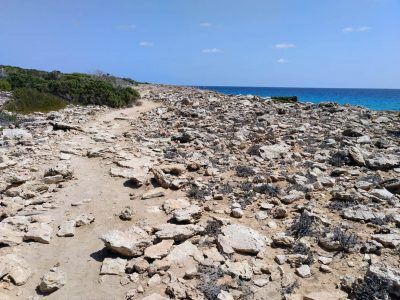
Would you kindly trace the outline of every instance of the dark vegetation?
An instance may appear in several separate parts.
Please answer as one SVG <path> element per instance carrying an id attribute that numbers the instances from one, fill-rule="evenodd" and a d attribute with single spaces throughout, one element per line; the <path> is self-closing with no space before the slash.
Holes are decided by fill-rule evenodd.
<path id="1" fill-rule="evenodd" d="M 273 96 L 270 98 L 274 101 L 282 102 L 287 103 L 294 103 L 298 102 L 298 100 L 297 96 L 288 96 L 284 97 L 278 96 Z"/>
<path id="2" fill-rule="evenodd" d="M 256 173 L 253 168 L 252 168 L 248 166 L 237 166 L 236 169 L 236 173 L 238 177 L 247 177 L 255 175 Z"/>
<path id="3" fill-rule="evenodd" d="M 365 300 L 396 299 L 400 298 L 390 294 L 390 284 L 381 278 L 374 275 L 368 272 L 363 279 L 359 279 L 353 283 L 349 292 L 349 299 L 360 300 Z"/>
<path id="4" fill-rule="evenodd" d="M 11 89 L 11 85 L 7 80 L 1 79 L 0 80 L 0 91 L 10 91 Z"/>
<path id="5" fill-rule="evenodd" d="M 204 200 L 205 197 L 211 195 L 211 191 L 206 187 L 199 187 L 195 185 L 192 185 L 192 186 L 187 193 L 187 196 L 198 200 Z"/>
<path id="6" fill-rule="evenodd" d="M 137 83 L 130 78 L 120 78 L 98 72 L 94 75 L 78 73 L 66 74 L 56 71 L 49 72 L 30 69 L 25 69 L 9 66 L 0 66 L 0 89 L 13 91 L 14 96 L 6 108 L 12 111 L 27 113 L 35 111 L 41 111 L 46 112 L 62 108 L 64 103 L 70 103 L 86 105 L 104 105 L 112 107 L 123 107 L 134 103 L 139 97 L 138 92 L 129 86 Z"/>
<path id="7" fill-rule="evenodd" d="M 200 283 L 198 286 L 199 290 L 203 293 L 206 299 L 211 300 L 217 299 L 218 294 L 220 293 L 223 287 L 217 284 L 218 279 L 222 278 L 224 275 L 223 271 L 217 266 L 200 265 L 198 271 L 200 279 Z"/>
<path id="8" fill-rule="evenodd" d="M 346 230 L 343 230 L 339 227 L 335 227 L 332 231 L 333 235 L 332 240 L 338 242 L 340 246 L 341 251 L 348 253 L 349 252 L 357 245 L 358 239 L 357 235 Z"/>
<path id="9" fill-rule="evenodd" d="M 25 114 L 31 113 L 37 111 L 43 112 L 45 113 L 50 111 L 62 109 L 66 107 L 67 102 L 53 95 L 47 93 L 43 93 L 33 89 L 25 88 L 18 88 L 14 90 L 13 95 L 14 99 L 5 103 L 4 108 L 9 111 Z"/>
<path id="10" fill-rule="evenodd" d="M 297 238 L 301 238 L 307 236 L 315 236 L 317 232 L 315 221 L 314 217 L 309 214 L 310 213 L 304 212 L 294 221 L 294 222 L 291 226 L 288 233 L 293 236 Z"/>

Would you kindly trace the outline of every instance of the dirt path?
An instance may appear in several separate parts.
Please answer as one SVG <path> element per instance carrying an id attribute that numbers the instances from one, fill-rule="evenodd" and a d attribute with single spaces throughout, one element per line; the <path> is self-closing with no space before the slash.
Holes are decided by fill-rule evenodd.
<path id="1" fill-rule="evenodd" d="M 154 221 L 162 222 L 165 218 L 158 214 L 149 212 L 149 207 L 153 205 L 152 201 L 130 200 L 130 193 L 140 193 L 140 191 L 124 185 L 124 178 L 111 177 L 109 173 L 111 161 L 98 158 L 90 158 L 72 155 L 71 161 L 76 179 L 66 183 L 66 187 L 55 194 L 54 200 L 58 208 L 49 212 L 57 225 L 68 219 L 72 219 L 83 213 L 92 213 L 96 219 L 93 223 L 76 229 L 74 237 L 59 237 L 55 235 L 57 228 L 53 228 L 54 234 L 51 244 L 30 243 L 20 246 L 20 254 L 28 261 L 34 273 L 26 285 L 22 286 L 22 292 L 18 298 L 23 299 L 36 294 L 35 289 L 40 281 L 40 277 L 56 264 L 60 264 L 60 269 L 67 273 L 67 284 L 61 289 L 44 298 L 49 299 L 123 299 L 129 287 L 120 285 L 121 276 L 104 276 L 100 280 L 99 271 L 105 254 L 102 250 L 104 246 L 99 236 L 108 230 L 122 228 L 126 228 L 131 224 L 144 218 L 150 223 Z M 113 147 L 122 149 L 126 147 L 141 148 L 133 142 L 128 144 L 119 139 L 125 131 L 129 131 L 129 121 L 139 117 L 141 113 L 148 111 L 159 105 L 152 102 L 146 102 L 142 106 L 113 111 L 100 116 L 93 122 L 86 125 L 84 131 L 107 127 L 107 133 L 117 136 Z M 96 144 L 86 132 L 75 136 L 70 140 L 71 144 L 78 143 L 82 149 L 92 148 Z M 127 222 L 119 219 L 116 215 L 127 205 L 134 207 L 135 213 L 133 220 Z M 78 206 L 71 206 L 72 201 L 90 199 L 91 201 Z M 135 154 L 140 162 L 141 153 L 136 152 Z"/>

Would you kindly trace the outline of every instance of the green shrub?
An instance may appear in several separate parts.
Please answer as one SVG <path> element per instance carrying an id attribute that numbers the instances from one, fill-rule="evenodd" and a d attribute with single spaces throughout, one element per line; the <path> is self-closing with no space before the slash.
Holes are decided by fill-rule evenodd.
<path id="1" fill-rule="evenodd" d="M 278 96 L 273 96 L 270 98 L 274 101 L 286 103 L 294 103 L 298 102 L 298 100 L 297 96 L 280 97 Z"/>
<path id="2" fill-rule="evenodd" d="M 139 93 L 129 86 L 137 81 L 126 78 L 120 78 L 105 74 L 100 76 L 78 73 L 66 74 L 56 71 L 48 72 L 36 70 L 25 69 L 7 66 L 1 68 L 7 73 L 7 81 L 10 83 L 12 90 L 20 88 L 27 88 L 36 90 L 40 92 L 53 95 L 73 103 L 87 105 L 91 104 L 96 105 L 106 105 L 112 107 L 120 107 L 132 104 L 140 97 Z"/>
<path id="3" fill-rule="evenodd" d="M 14 112 L 25 114 L 36 112 L 41 112 L 45 113 L 65 108 L 67 104 L 65 101 L 53 95 L 46 93 L 41 92 L 34 89 L 28 88 L 18 88 L 13 91 L 13 98 L 4 104 L 4 108 L 9 111 Z"/>
<path id="4" fill-rule="evenodd" d="M 11 89 L 11 85 L 7 80 L 1 79 L 0 80 L 0 91 L 10 91 Z"/>

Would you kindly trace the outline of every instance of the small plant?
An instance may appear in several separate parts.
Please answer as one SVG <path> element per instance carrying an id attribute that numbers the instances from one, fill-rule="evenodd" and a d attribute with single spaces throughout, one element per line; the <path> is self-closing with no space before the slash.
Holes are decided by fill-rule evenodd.
<path id="1" fill-rule="evenodd" d="M 291 254 L 299 254 L 307 256 L 307 257 L 303 262 L 302 260 L 302 264 L 311 265 L 315 262 L 314 256 L 313 253 L 310 248 L 303 243 L 299 242 L 298 241 L 288 252 Z"/>
<path id="2" fill-rule="evenodd" d="M 373 300 L 388 299 L 386 300 L 395 299 L 399 299 L 394 295 L 390 295 L 389 290 L 389 284 L 381 278 L 373 275 L 374 274 L 367 273 L 362 280 L 360 279 L 353 283 L 349 294 L 349 298 L 353 300 Z"/>
<path id="3" fill-rule="evenodd" d="M 251 146 L 250 147 L 247 152 L 249 155 L 258 156 L 260 155 L 260 151 L 261 145 L 257 144 L 255 144 Z"/>
<path id="4" fill-rule="evenodd" d="M 297 281 L 297 280 L 292 283 L 286 286 L 283 286 L 281 290 L 281 292 L 282 296 L 287 295 L 289 295 L 293 293 L 295 289 L 299 287 L 299 285 Z"/>
<path id="5" fill-rule="evenodd" d="M 203 199 L 207 196 L 209 196 L 211 195 L 211 191 L 206 187 L 199 187 L 195 185 L 192 185 L 192 186 L 187 193 L 187 196 L 191 198 L 198 199 L 198 200 Z"/>
<path id="6" fill-rule="evenodd" d="M 280 192 L 279 188 L 272 186 L 268 184 L 263 184 L 254 187 L 254 191 L 259 193 L 267 195 L 271 197 L 275 197 L 278 196 L 279 192 Z"/>
<path id="7" fill-rule="evenodd" d="M 336 241 L 339 243 L 341 250 L 348 253 L 349 252 L 357 245 L 358 239 L 357 235 L 343 230 L 339 227 L 335 227 L 332 231 L 333 235 L 331 240 Z"/>
<path id="8" fill-rule="evenodd" d="M 236 169 L 236 173 L 238 177 L 247 177 L 255 175 L 256 173 L 252 167 L 244 166 L 237 166 Z"/>
<path id="9" fill-rule="evenodd" d="M 36 90 L 27 88 L 20 88 L 13 91 L 13 98 L 5 103 L 4 108 L 10 111 L 25 114 L 36 112 L 42 112 L 47 113 L 47 112 L 59 110 L 65 108 L 67 104 L 61 99 L 57 97 L 50 94 L 40 92 Z"/>
<path id="10" fill-rule="evenodd" d="M 214 238 L 217 238 L 220 233 L 221 235 L 221 232 L 222 222 L 218 221 L 219 220 L 211 219 L 213 220 L 208 220 L 205 229 L 204 234 Z"/>
<path id="11" fill-rule="evenodd" d="M 221 286 L 217 284 L 218 279 L 222 278 L 224 275 L 223 271 L 217 266 L 200 265 L 198 269 L 198 273 L 200 278 L 200 283 L 197 288 L 203 293 L 206 299 L 211 300 L 217 299 L 217 297 L 221 291 Z"/>
<path id="12" fill-rule="evenodd" d="M 233 187 L 228 183 L 224 183 L 226 184 L 222 184 L 218 189 L 218 193 L 219 192 L 224 195 L 225 195 L 229 194 L 233 192 Z"/>
<path id="13" fill-rule="evenodd" d="M 307 212 L 303 212 L 299 217 L 292 225 L 289 230 L 289 234 L 295 236 L 296 238 L 300 238 L 306 236 L 315 236 L 317 232 L 316 233 L 315 224 L 315 220 L 313 216 L 312 216 Z"/>
<path id="14" fill-rule="evenodd" d="M 351 160 L 347 152 L 342 150 L 343 151 L 339 151 L 332 155 L 332 156 L 329 162 L 332 165 L 336 167 L 340 167 L 342 166 L 351 164 Z"/>

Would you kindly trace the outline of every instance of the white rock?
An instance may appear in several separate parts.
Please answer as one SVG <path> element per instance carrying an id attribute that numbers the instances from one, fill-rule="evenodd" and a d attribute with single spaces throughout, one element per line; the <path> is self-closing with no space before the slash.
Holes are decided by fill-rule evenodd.
<path id="1" fill-rule="evenodd" d="M 127 259 L 117 258 L 105 258 L 103 261 L 100 272 L 100 275 L 120 275 L 125 273 L 125 268 L 127 263 Z"/>
<path id="2" fill-rule="evenodd" d="M 153 239 L 147 232 L 140 228 L 135 226 L 124 232 L 117 230 L 113 230 L 108 232 L 101 237 L 101 239 L 105 244 L 106 247 L 112 251 L 117 253 L 123 256 L 129 257 L 133 257 L 143 255 L 145 248 L 149 247 L 152 243 Z"/>
<path id="3" fill-rule="evenodd" d="M 257 231 L 245 226 L 236 224 L 228 225 L 222 228 L 222 234 L 218 236 L 218 243 L 222 248 L 225 253 L 230 254 L 234 252 L 249 254 L 256 254 L 261 251 L 265 249 L 268 241 L 266 237 L 262 235 Z"/>

